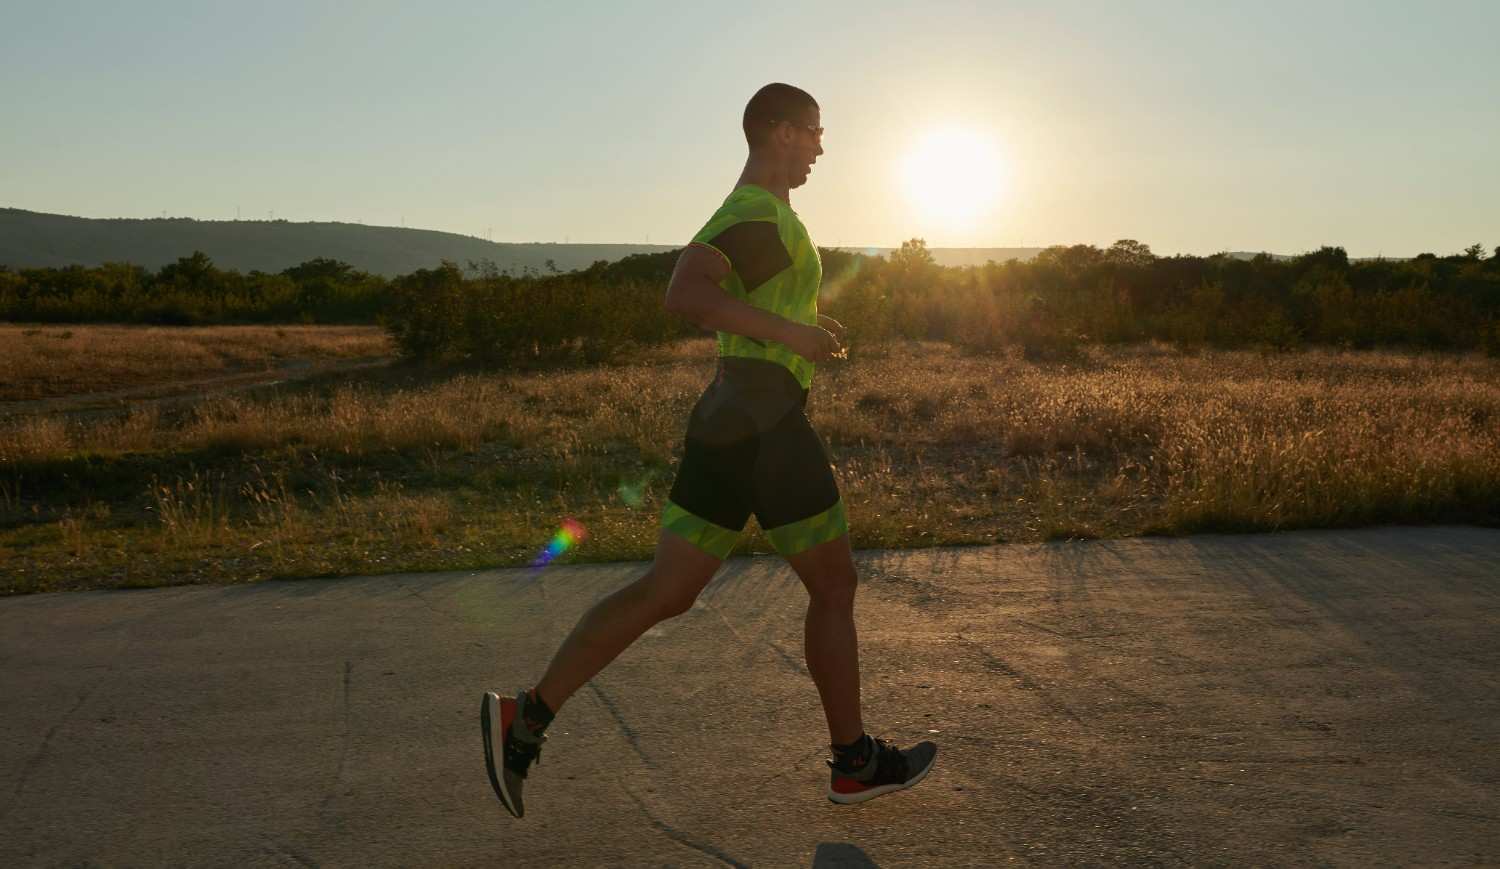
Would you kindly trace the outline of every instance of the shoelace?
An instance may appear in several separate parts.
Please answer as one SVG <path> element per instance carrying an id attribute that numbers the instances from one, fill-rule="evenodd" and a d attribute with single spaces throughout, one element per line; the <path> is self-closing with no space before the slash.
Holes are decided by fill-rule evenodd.
<path id="1" fill-rule="evenodd" d="M 877 737 L 874 739 L 876 750 L 876 756 L 879 760 L 877 767 L 877 777 L 886 781 L 905 781 L 907 774 L 907 761 L 905 756 L 897 746 L 892 742 Z"/>

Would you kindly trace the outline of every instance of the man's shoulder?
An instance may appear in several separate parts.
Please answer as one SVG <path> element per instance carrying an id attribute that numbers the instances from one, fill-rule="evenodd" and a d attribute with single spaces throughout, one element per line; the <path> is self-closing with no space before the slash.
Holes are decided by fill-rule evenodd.
<path id="1" fill-rule="evenodd" d="M 787 223 L 777 205 L 777 200 L 769 192 L 747 186 L 738 188 L 730 194 L 694 237 L 694 242 L 709 242 L 731 228 L 743 225 L 770 225 L 769 230 L 772 235 L 779 235 Z"/>
<path id="2" fill-rule="evenodd" d="M 782 211 L 775 196 L 768 191 L 749 185 L 745 185 L 737 188 L 725 199 L 719 210 L 718 214 L 731 215 L 740 220 L 779 221 L 782 216 Z"/>

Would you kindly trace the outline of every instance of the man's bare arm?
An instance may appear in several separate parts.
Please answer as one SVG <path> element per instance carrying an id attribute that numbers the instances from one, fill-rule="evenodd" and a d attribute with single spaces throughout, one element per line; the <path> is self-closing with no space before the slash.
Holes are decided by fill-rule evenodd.
<path id="1" fill-rule="evenodd" d="M 821 327 L 797 323 L 739 300 L 725 292 L 719 285 L 730 272 L 730 264 L 713 250 L 697 245 L 688 245 L 680 256 L 668 287 L 665 302 L 666 309 L 705 329 L 736 334 L 762 341 L 772 341 L 786 345 L 799 355 L 815 363 L 827 361 L 840 351 L 839 340 Z"/>

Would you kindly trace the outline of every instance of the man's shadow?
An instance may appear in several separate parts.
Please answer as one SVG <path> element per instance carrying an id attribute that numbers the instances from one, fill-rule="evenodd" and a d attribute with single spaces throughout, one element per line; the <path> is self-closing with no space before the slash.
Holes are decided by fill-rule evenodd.
<path id="1" fill-rule="evenodd" d="M 878 865 L 871 860 L 860 847 L 848 843 L 820 843 L 815 852 L 812 863 L 813 869 L 878 869 Z"/>

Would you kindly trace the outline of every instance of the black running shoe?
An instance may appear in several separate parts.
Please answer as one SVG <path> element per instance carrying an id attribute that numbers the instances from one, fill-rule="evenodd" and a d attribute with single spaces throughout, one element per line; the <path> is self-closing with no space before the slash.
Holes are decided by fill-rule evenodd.
<path id="1" fill-rule="evenodd" d="M 875 752 L 862 770 L 851 771 L 840 768 L 832 761 L 826 761 L 832 770 L 828 796 L 831 801 L 842 804 L 863 802 L 885 794 L 910 787 L 921 781 L 931 769 L 935 761 L 937 747 L 932 741 L 924 741 L 905 751 L 880 738 L 874 738 Z"/>
<path id="2" fill-rule="evenodd" d="M 524 689 L 514 698 L 501 698 L 496 692 L 485 692 L 481 704 L 481 716 L 486 764 L 489 777 L 495 791 L 508 811 L 517 818 L 524 816 L 523 787 L 528 769 L 533 761 L 539 762 L 540 750 L 547 736 L 533 737 L 523 724 L 516 725 L 526 701 L 526 693 Z M 498 755 L 500 763 L 495 762 Z"/>

